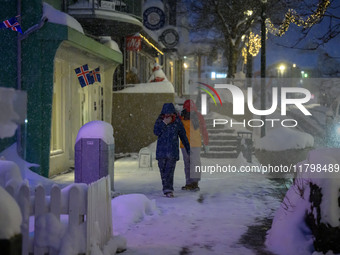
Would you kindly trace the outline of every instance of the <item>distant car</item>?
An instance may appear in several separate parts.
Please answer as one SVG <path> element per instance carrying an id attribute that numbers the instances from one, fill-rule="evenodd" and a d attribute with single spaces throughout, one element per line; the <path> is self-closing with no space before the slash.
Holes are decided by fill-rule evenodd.
<path id="1" fill-rule="evenodd" d="M 340 137 L 340 96 L 338 96 L 333 102 L 330 106 L 329 110 L 326 113 L 326 128 L 327 136 L 330 137 Z"/>

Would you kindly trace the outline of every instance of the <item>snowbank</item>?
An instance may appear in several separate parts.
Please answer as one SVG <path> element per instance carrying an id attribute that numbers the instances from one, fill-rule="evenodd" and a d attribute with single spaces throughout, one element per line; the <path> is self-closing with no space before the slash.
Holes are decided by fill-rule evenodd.
<path id="1" fill-rule="evenodd" d="M 95 138 L 102 139 L 105 143 L 110 144 L 114 144 L 113 129 L 112 125 L 106 122 L 102 121 L 91 121 L 82 126 L 77 134 L 76 143 L 81 139 L 84 138 Z"/>
<path id="2" fill-rule="evenodd" d="M 0 222 L 0 240 L 3 239 L 8 239 L 12 237 L 17 234 L 21 234 L 20 227 L 22 220 L 21 212 L 16 202 L 6 190 L 4 190 L 0 185 L 0 205 L 1 203 L 0 210 L 1 219 Z"/>
<path id="3" fill-rule="evenodd" d="M 145 195 L 141 194 L 131 194 L 127 195 L 122 195 L 112 199 L 111 206 L 112 206 L 113 230 L 114 234 L 122 234 L 126 232 L 131 225 L 140 221 L 147 215 L 152 215 L 157 212 L 155 200 L 149 200 Z M 114 220 L 118 218 L 120 220 Z"/>
<path id="4" fill-rule="evenodd" d="M 48 22 L 64 25 L 72 28 L 83 34 L 84 34 L 83 28 L 82 27 L 78 21 L 71 16 L 63 12 L 59 11 L 55 9 L 50 5 L 44 2 L 43 5 L 43 16 L 48 18 Z"/>
<path id="5" fill-rule="evenodd" d="M 31 167 L 37 167 L 40 165 L 29 163 L 22 159 L 17 153 L 17 144 L 15 143 L 9 147 L 0 153 L 0 157 L 2 157 L 7 160 L 15 162 L 18 166 L 20 170 L 21 175 L 23 179 L 27 179 L 29 182 L 30 187 L 34 187 L 39 184 L 40 184 L 46 188 L 46 190 L 50 190 L 50 187 L 55 183 L 49 179 L 37 174 L 29 169 Z"/>
<path id="6" fill-rule="evenodd" d="M 126 250 L 127 248 L 127 243 L 125 238 L 121 236 L 113 236 L 109 241 L 104 247 L 102 251 L 99 246 L 96 245 L 92 246 L 90 255 L 110 255 L 118 253 Z"/>
<path id="7" fill-rule="evenodd" d="M 137 84 L 133 87 L 129 87 L 124 89 L 120 91 L 114 92 L 117 93 L 175 93 L 174 88 L 171 82 L 167 81 L 162 81 L 164 82 L 157 82 L 145 83 Z"/>
<path id="8" fill-rule="evenodd" d="M 255 148 L 257 149 L 271 151 L 281 151 L 291 149 L 302 149 L 310 147 L 313 147 L 314 143 L 314 139 L 312 135 L 296 130 L 292 128 L 284 127 L 280 127 L 278 128 L 272 129 L 268 131 L 266 136 L 262 138 L 255 140 Z"/>
<path id="9" fill-rule="evenodd" d="M 266 245 L 273 253 L 280 255 L 311 255 L 314 250 L 313 245 L 313 237 L 311 232 L 304 220 L 307 211 L 309 207 L 308 197 L 310 188 L 306 187 L 304 198 L 299 195 L 297 186 L 293 185 L 288 191 L 283 202 L 274 217 L 271 229 L 267 233 Z"/>
<path id="10" fill-rule="evenodd" d="M 23 179 L 19 168 L 18 165 L 11 161 L 4 160 L 0 160 L 0 186 L 4 187 L 9 184 L 16 188 L 17 187 L 22 183 Z"/>
<path id="11" fill-rule="evenodd" d="M 295 181 L 294 185 L 290 187 L 279 209 L 276 213 L 271 228 L 267 234 L 266 244 L 269 249 L 279 255 L 314 255 L 323 253 L 314 252 L 314 248 L 313 243 L 315 239 L 310 229 L 305 222 L 307 213 L 311 213 L 315 219 L 320 218 L 320 223 L 324 223 L 328 227 L 339 228 L 339 221 L 338 193 L 340 188 L 340 180 L 336 166 L 340 164 L 339 153 L 340 155 L 340 149 L 335 149 L 327 148 L 325 149 L 319 149 L 309 152 L 307 159 L 297 165 L 299 170 L 301 166 L 301 171 Z M 318 202 L 313 201 L 313 196 L 317 196 L 311 188 L 311 184 L 320 188 L 321 195 L 320 202 L 320 210 L 316 210 Z M 319 171 L 314 171 L 313 166 L 320 166 Z M 336 168 L 331 170 L 330 165 Z M 330 251 L 326 254 L 332 255 Z M 327 168 L 322 167 L 327 166 Z"/>

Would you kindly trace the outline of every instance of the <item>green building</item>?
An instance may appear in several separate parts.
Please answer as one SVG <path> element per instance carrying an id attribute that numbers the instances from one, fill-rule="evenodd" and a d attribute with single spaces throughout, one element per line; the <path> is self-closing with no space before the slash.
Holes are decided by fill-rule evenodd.
<path id="1" fill-rule="evenodd" d="M 46 177 L 54 175 L 74 165 L 74 145 L 78 130 L 84 124 L 92 120 L 101 120 L 111 123 L 112 113 L 112 89 L 114 82 L 114 73 L 118 66 L 123 63 L 123 55 L 111 37 L 99 37 L 105 35 L 111 35 L 112 28 L 119 24 L 124 23 L 127 28 L 125 33 L 134 34 L 142 30 L 141 15 L 141 1 L 125 1 L 124 6 L 118 5 L 119 1 L 111 2 L 111 11 L 97 6 L 95 11 L 78 4 L 87 2 L 93 8 L 97 1 L 78 1 L 46 0 L 45 4 L 40 0 L 2 1 L 0 16 L 2 21 L 18 15 L 22 29 L 26 34 L 22 35 L 8 29 L 0 29 L 1 42 L 0 57 L 3 63 L 1 66 L 0 87 L 11 87 L 26 91 L 28 98 L 26 123 L 18 129 L 16 137 L 0 140 L 0 151 L 4 149 L 16 141 L 19 153 L 26 161 L 40 164 L 39 168 L 33 170 Z M 85 87 L 81 87 L 74 69 L 87 64 L 90 71 L 100 66 L 101 81 Z M 82 25 L 74 18 L 67 14 L 71 9 L 75 12 L 86 13 L 80 18 L 86 19 Z M 88 20 L 93 27 L 85 25 Z"/>

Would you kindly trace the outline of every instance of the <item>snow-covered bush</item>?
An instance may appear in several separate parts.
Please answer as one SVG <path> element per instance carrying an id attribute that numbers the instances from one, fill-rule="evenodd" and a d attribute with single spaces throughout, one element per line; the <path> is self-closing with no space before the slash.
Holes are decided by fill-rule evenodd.
<path id="1" fill-rule="evenodd" d="M 338 176 L 340 169 L 339 165 L 340 161 L 339 157 L 340 149 L 319 149 L 310 152 L 306 160 L 297 164 L 298 175 L 293 184 L 288 191 L 279 209 L 276 213 L 271 228 L 267 234 L 266 244 L 269 249 L 277 254 L 288 255 L 311 255 L 314 251 L 326 253 L 329 252 L 340 253 L 340 245 L 338 241 L 340 239 L 339 220 L 340 213 L 339 204 L 339 198 L 340 180 Z"/>

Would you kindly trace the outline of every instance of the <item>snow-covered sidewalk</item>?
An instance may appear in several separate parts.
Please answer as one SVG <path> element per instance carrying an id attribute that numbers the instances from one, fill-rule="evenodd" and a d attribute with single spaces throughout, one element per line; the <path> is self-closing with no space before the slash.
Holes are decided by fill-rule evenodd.
<path id="1" fill-rule="evenodd" d="M 256 254 L 256 252 L 246 248 L 239 242 L 240 238 L 247 231 L 248 226 L 259 224 L 258 219 L 271 218 L 280 205 L 279 199 L 273 196 L 277 189 L 277 184 L 260 174 L 242 173 L 204 173 L 200 184 L 201 192 L 182 191 L 181 187 L 184 183 L 184 167 L 182 159 L 177 162 L 174 185 L 175 191 L 175 199 L 162 197 L 160 176 L 157 165 L 157 161 L 153 160 L 153 169 L 138 169 L 138 156 L 132 157 L 122 159 L 115 161 L 115 191 L 128 196 L 120 196 L 119 204 L 116 198 L 112 200 L 113 208 L 113 233 L 123 235 L 127 240 L 127 250 L 124 254 L 144 255 L 163 254 L 167 255 L 174 254 Z M 228 164 L 238 166 L 249 164 L 240 156 L 238 159 L 208 159 L 202 158 L 202 165 L 224 165 Z M 73 182 L 73 173 L 56 177 L 53 181 Z M 143 194 L 139 196 L 126 194 Z"/>

